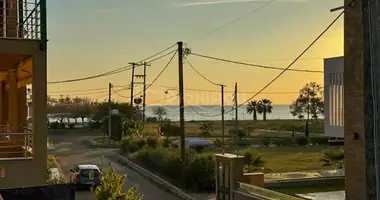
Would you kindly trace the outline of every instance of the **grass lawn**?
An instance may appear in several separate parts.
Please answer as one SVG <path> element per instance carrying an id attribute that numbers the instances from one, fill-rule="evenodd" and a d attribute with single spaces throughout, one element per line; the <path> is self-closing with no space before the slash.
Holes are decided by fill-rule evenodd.
<path id="1" fill-rule="evenodd" d="M 264 147 L 256 148 L 258 152 L 263 153 L 263 158 L 266 162 L 265 164 L 265 168 L 273 170 L 277 172 L 284 172 L 307 171 L 325 169 L 333 169 L 333 167 L 325 167 L 321 165 L 325 164 L 320 160 L 322 155 L 321 152 L 324 150 L 331 148 L 336 148 L 322 145 L 318 146 L 306 146 L 302 147 L 298 146 L 286 147 Z"/>
<path id="2" fill-rule="evenodd" d="M 345 186 L 343 181 L 341 184 L 329 185 L 311 186 L 300 187 L 290 188 L 275 188 L 271 189 L 271 190 L 286 194 L 294 196 L 297 194 L 319 193 L 322 192 L 340 191 L 345 189 Z"/>
<path id="3" fill-rule="evenodd" d="M 285 131 L 292 131 L 293 127 L 294 127 L 295 132 L 304 132 L 305 121 L 295 120 L 270 120 L 264 121 L 260 120 L 256 121 L 250 120 L 243 120 L 239 122 L 239 127 L 250 127 L 254 129 L 264 129 L 278 131 L 278 132 Z M 185 127 L 187 135 L 195 135 L 200 133 L 199 127 L 200 127 L 203 121 L 189 121 L 185 123 Z M 324 124 L 322 119 L 317 122 L 314 121 L 309 123 L 309 129 L 310 133 L 315 133 L 324 134 Z M 213 125 L 213 131 L 212 135 L 221 135 L 221 121 L 212 121 Z M 226 131 L 225 132 L 227 135 L 229 129 L 234 128 L 236 122 L 232 121 L 226 121 L 225 126 Z M 145 126 L 146 131 L 158 127 L 160 123 L 147 123 Z M 178 125 L 179 127 L 179 122 L 172 122 L 173 125 Z"/>
<path id="4" fill-rule="evenodd" d="M 98 137 L 94 139 L 93 138 L 93 142 L 94 142 L 96 146 L 106 148 L 118 148 L 119 146 L 119 142 L 111 140 L 110 142 L 109 142 L 107 137 L 103 138 L 103 135 L 102 137 Z"/>
<path id="5" fill-rule="evenodd" d="M 55 156 L 53 155 L 48 155 L 47 162 L 47 166 L 51 168 L 56 168 L 57 167 L 56 164 L 55 160 L 56 160 Z"/>

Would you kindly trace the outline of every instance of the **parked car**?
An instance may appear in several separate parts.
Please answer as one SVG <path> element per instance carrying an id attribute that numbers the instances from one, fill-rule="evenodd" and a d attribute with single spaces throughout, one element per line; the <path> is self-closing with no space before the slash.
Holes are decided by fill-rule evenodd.
<path id="1" fill-rule="evenodd" d="M 70 170 L 70 182 L 76 184 L 76 186 L 81 187 L 86 187 L 95 186 L 101 185 L 102 181 L 102 174 L 100 168 L 96 165 L 90 165 L 80 164 L 82 165 L 78 165 L 74 166 L 74 168 Z M 93 173 L 93 177 L 90 177 L 91 172 Z"/>
<path id="2" fill-rule="evenodd" d="M 209 147 L 213 147 L 214 145 L 214 144 L 211 140 L 196 138 L 185 138 L 185 145 L 188 149 L 189 148 L 193 149 L 199 152 L 203 151 L 203 149 Z M 172 143 L 172 145 L 173 147 L 180 148 L 180 140 L 177 140 Z"/>

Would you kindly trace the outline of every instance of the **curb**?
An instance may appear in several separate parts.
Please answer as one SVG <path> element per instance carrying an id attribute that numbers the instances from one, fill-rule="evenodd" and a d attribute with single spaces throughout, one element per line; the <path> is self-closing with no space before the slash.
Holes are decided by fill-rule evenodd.
<path id="1" fill-rule="evenodd" d="M 67 179 L 60 165 L 57 160 L 59 159 L 58 157 L 54 155 L 55 159 L 54 160 L 55 165 L 57 166 L 56 168 L 58 169 L 58 173 L 59 173 L 61 178 L 65 180 L 66 183 L 67 181 Z"/>
<path id="2" fill-rule="evenodd" d="M 197 200 L 185 193 L 177 187 L 164 180 L 151 172 L 136 164 L 124 157 L 116 153 L 113 157 L 117 160 L 116 161 L 120 163 L 128 166 L 139 173 L 139 174 L 155 183 L 158 187 L 160 187 L 164 189 L 172 194 L 177 196 L 184 200 Z"/>

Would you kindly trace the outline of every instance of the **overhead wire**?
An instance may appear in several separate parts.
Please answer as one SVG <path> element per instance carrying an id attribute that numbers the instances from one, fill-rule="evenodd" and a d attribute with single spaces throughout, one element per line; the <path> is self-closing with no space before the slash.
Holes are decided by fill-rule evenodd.
<path id="1" fill-rule="evenodd" d="M 208 59 L 216 60 L 218 61 L 225 62 L 229 63 L 242 65 L 254 67 L 267 69 L 278 70 L 284 70 L 285 68 L 271 66 L 265 65 L 255 64 L 243 62 L 237 61 L 221 58 L 210 56 L 200 54 L 191 52 L 190 55 L 194 55 L 200 57 Z M 323 73 L 323 71 L 314 70 L 296 69 L 288 69 L 288 71 L 300 72 L 313 73 Z"/>
<path id="2" fill-rule="evenodd" d="M 119 73 L 130 70 L 134 67 L 130 64 L 114 70 L 91 76 L 89 76 L 81 78 L 72 79 L 56 81 L 52 81 L 46 82 L 49 84 L 53 84 L 66 83 L 75 82 L 93 79 L 111 75 Z M 144 59 L 139 61 L 139 62 L 143 62 L 152 58 L 163 53 L 163 52 L 167 51 L 177 45 L 175 44 L 155 54 Z M 159 57 L 160 58 L 153 59 L 147 62 L 153 62 L 166 56 L 167 55 L 171 54 L 170 53 Z"/>
<path id="3" fill-rule="evenodd" d="M 241 104 L 240 104 L 236 107 L 240 107 L 244 105 L 251 100 L 257 96 L 263 91 L 267 88 L 280 77 L 287 71 L 288 71 L 291 66 L 296 62 L 323 36 L 338 20 L 347 10 L 348 9 L 354 4 L 356 0 L 354 0 L 334 19 L 312 42 L 292 61 L 282 72 L 281 72 L 254 95 Z M 199 114 L 206 117 L 215 117 L 220 116 L 223 114 L 211 115 L 206 115 L 199 113 L 197 114 Z M 225 112 L 224 114 L 234 111 L 233 109 L 230 110 Z"/>
<path id="4" fill-rule="evenodd" d="M 154 79 L 145 89 L 146 90 L 150 88 L 152 84 L 154 84 L 163 73 L 168 67 L 176 55 L 178 51 L 175 51 L 173 54 L 173 55 L 170 59 L 166 65 L 161 71 Z M 143 93 L 143 91 L 142 91 L 138 93 L 134 95 L 132 96 L 135 97 Z"/>
<path id="5" fill-rule="evenodd" d="M 193 41 L 190 42 L 194 42 L 193 43 L 198 41 L 226 27 L 248 16 L 253 14 L 269 5 L 275 2 L 277 0 L 272 0 L 264 4 L 259 7 L 254 9 L 243 15 L 237 18 L 236 18 L 229 22 L 223 25 L 218 27 L 219 28 L 214 29 L 211 31 L 197 38 Z"/>
<path id="6" fill-rule="evenodd" d="M 195 68 L 186 57 L 185 60 L 192 69 L 200 76 L 205 80 L 210 83 L 214 85 L 220 86 L 223 84 L 214 83 L 216 82 L 212 81 L 206 77 Z"/>
<path id="7" fill-rule="evenodd" d="M 173 95 L 159 100 L 154 102 L 149 103 L 152 104 L 153 104 L 161 102 L 166 100 L 171 99 L 180 95 L 178 94 L 174 95 Z"/>
<path id="8" fill-rule="evenodd" d="M 79 90 L 73 90 L 55 91 L 47 92 L 50 93 L 73 93 L 80 92 L 95 91 L 104 90 L 108 90 L 108 87 L 103 87 L 101 88 L 94 88 Z M 112 86 L 115 87 L 127 87 L 127 85 L 123 85 L 125 86 Z"/>

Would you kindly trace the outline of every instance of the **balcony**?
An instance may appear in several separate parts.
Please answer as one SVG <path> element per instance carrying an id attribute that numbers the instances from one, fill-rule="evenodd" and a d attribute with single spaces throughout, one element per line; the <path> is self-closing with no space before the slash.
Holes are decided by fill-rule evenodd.
<path id="1" fill-rule="evenodd" d="M 37 40 L 44 39 L 45 32 L 46 24 L 46 17 L 44 17 L 46 13 L 46 9 L 45 0 L 0 0 L 0 38 L 21 39 L 28 39 Z"/>
<path id="2" fill-rule="evenodd" d="M 25 132 L 21 133 L 17 133 L 13 132 L 11 128 L 9 126 L 5 125 L 1 125 L 0 128 L 0 160 L 11 160 L 28 159 L 32 159 L 33 157 L 33 134 L 30 129 L 26 128 L 25 127 Z"/>

